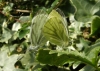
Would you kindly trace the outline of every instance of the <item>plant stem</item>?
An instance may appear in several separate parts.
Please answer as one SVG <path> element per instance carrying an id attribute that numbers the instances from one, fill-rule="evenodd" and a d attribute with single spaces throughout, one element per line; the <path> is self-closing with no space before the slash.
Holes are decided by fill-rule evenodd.
<path id="1" fill-rule="evenodd" d="M 51 9 L 56 9 L 61 3 L 63 0 L 55 0 L 52 4 L 50 8 L 48 9 L 48 13 L 49 13 L 53 10 Z"/>

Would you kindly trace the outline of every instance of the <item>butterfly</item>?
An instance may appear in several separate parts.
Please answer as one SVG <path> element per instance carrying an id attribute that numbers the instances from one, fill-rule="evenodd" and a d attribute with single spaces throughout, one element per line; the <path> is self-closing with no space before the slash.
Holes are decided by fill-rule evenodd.
<path id="1" fill-rule="evenodd" d="M 69 41 L 68 28 L 66 19 L 64 13 L 59 9 L 55 10 L 52 10 L 50 13 L 50 14 L 45 13 L 47 12 L 42 11 L 37 14 L 32 20 L 31 30 L 30 34 L 31 40 L 31 45 L 35 47 L 32 48 L 37 49 L 39 47 L 43 46 L 47 41 L 51 41 L 50 42 L 55 44 L 59 46 L 63 46 L 64 47 L 68 45 Z"/>
<path id="2" fill-rule="evenodd" d="M 48 14 L 42 10 L 41 10 L 33 17 L 31 27 L 30 34 L 31 46 L 33 46 L 34 49 L 44 45 L 46 42 L 47 41 L 44 36 L 42 32 L 42 29 L 47 20 Z"/>
<path id="3" fill-rule="evenodd" d="M 64 14 L 60 9 L 56 9 L 58 10 L 52 10 L 48 16 L 48 19 L 44 25 L 42 30 L 44 35 L 50 42 L 55 44 L 59 46 L 63 46 L 64 47 L 68 45 L 69 41 L 68 28 L 67 22 Z"/>

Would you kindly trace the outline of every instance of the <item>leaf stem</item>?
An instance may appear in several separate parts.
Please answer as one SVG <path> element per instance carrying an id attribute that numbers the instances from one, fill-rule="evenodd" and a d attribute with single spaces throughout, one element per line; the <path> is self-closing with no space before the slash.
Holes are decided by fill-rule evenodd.
<path id="1" fill-rule="evenodd" d="M 49 13 L 53 10 L 51 9 L 56 9 L 62 2 L 64 0 L 55 0 L 52 4 L 50 8 L 48 9 L 48 13 Z"/>

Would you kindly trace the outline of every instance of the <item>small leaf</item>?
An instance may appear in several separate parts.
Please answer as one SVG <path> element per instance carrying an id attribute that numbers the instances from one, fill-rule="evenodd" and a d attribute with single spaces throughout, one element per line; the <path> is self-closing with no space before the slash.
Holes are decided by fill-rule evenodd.
<path id="1" fill-rule="evenodd" d="M 80 70 L 81 71 L 94 71 L 97 70 L 93 67 L 89 65 L 87 65 Z"/>
<path id="2" fill-rule="evenodd" d="M 29 33 L 29 29 L 23 29 L 25 30 L 20 30 L 19 33 L 19 39 L 25 38 L 24 37 L 25 35 Z"/>
<path id="3" fill-rule="evenodd" d="M 22 60 L 21 58 L 21 62 L 23 65 L 27 65 L 30 64 L 30 65 L 34 62 L 35 58 L 35 57 L 34 53 L 32 53 L 29 51 L 27 51 L 23 56 Z"/>
<path id="4" fill-rule="evenodd" d="M 21 28 L 21 24 L 17 22 L 13 24 L 12 31 L 17 31 Z"/>
<path id="5" fill-rule="evenodd" d="M 20 23 L 25 24 L 23 23 L 30 22 L 30 16 L 21 16 L 19 19 Z"/>
<path id="6" fill-rule="evenodd" d="M 91 24 L 91 34 L 89 35 L 93 35 L 98 34 L 98 32 L 100 28 L 100 17 L 99 16 L 95 16 Z"/>
<path id="7" fill-rule="evenodd" d="M 3 28 L 3 33 L 1 37 L 0 38 L 0 42 L 4 42 L 8 43 L 8 41 L 12 36 L 11 31 L 7 28 Z"/>

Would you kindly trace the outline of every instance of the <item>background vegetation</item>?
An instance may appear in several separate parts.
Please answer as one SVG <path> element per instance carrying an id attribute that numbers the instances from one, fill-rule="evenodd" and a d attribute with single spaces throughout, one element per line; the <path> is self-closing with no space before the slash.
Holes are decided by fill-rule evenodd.
<path id="1" fill-rule="evenodd" d="M 100 46 L 100 31 L 99 33 L 100 25 L 100 1 L 98 0 L 0 0 L 0 71 L 100 71 Z M 57 9 L 57 8 L 61 9 L 64 13 L 67 21 L 69 34 L 69 44 L 64 50 L 63 48 L 58 46 L 58 44 L 50 42 L 48 45 L 46 44 L 34 50 L 34 48 L 31 43 L 30 40 L 30 32 L 32 20 L 34 16 L 38 13 L 40 9 L 42 9 L 47 12 L 50 13 L 53 9 Z"/>

